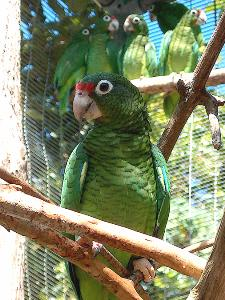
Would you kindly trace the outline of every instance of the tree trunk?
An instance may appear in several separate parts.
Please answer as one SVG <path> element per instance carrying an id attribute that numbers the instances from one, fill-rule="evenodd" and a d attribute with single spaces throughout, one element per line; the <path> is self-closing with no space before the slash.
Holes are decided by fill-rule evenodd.
<path id="1" fill-rule="evenodd" d="M 26 179 L 25 148 L 23 143 L 22 124 L 22 113 L 20 105 L 20 29 L 19 25 L 20 19 L 20 0 L 8 0 L 1 2 L 0 35 L 1 72 L 0 91 L 0 165 L 21 178 Z M 13 232 L 9 232 L 1 226 L 0 231 L 0 262 L 2 275 L 0 283 L 1 299 L 7 300 L 24 299 L 23 287 L 24 259 L 24 243 L 25 239 L 21 236 Z M 1 181 L 0 184 L 5 183 Z"/>

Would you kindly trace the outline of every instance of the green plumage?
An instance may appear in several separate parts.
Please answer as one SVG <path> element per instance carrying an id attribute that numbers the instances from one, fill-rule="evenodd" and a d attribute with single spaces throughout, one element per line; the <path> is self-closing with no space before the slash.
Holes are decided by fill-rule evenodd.
<path id="1" fill-rule="evenodd" d="M 90 46 L 87 61 L 87 74 L 92 74 L 98 72 L 117 72 L 117 65 L 113 65 L 113 61 L 111 60 L 110 53 L 112 56 L 112 53 L 108 51 L 107 46 L 111 44 L 111 48 L 113 45 L 113 35 L 110 34 L 109 26 L 112 21 L 111 17 L 108 15 L 104 15 L 99 17 L 99 18 L 96 22 L 96 26 L 92 29 L 92 33 L 90 39 Z"/>
<path id="2" fill-rule="evenodd" d="M 88 29 L 83 29 L 77 33 L 60 58 L 58 62 L 55 70 L 54 79 L 54 83 L 56 91 L 57 97 L 60 102 L 60 112 L 65 113 L 67 108 L 68 100 L 71 88 L 73 87 L 76 82 L 83 78 L 86 73 L 86 58 L 88 54 L 89 42 L 89 33 L 90 33 Z"/>
<path id="3" fill-rule="evenodd" d="M 66 113 L 68 102 L 71 91 L 75 84 L 86 75 L 98 72 L 118 72 L 117 63 L 115 65 L 114 51 L 116 47 L 113 38 L 113 34 L 119 29 L 112 26 L 109 28 L 110 24 L 116 21 L 109 16 L 110 15 L 103 14 L 94 20 L 94 24 L 88 28 L 84 28 L 76 34 L 61 56 L 57 64 L 54 77 L 54 83 L 57 93 L 57 97 L 60 102 L 60 113 Z M 113 32 L 110 33 L 111 29 Z"/>
<path id="4" fill-rule="evenodd" d="M 124 28 L 127 33 L 127 37 L 121 56 L 121 71 L 124 76 L 130 80 L 138 78 L 142 76 L 152 77 L 157 75 L 157 63 L 156 50 L 154 44 L 149 40 L 148 33 L 148 27 L 142 15 L 132 15 L 128 16 L 124 24 Z"/>
<path id="5" fill-rule="evenodd" d="M 182 72 L 193 72 L 201 54 L 201 49 L 203 46 L 203 41 L 200 27 L 197 22 L 198 16 L 199 11 L 195 10 L 191 10 L 186 12 L 177 25 L 174 31 L 167 31 L 162 41 L 160 50 L 159 69 L 160 75 L 167 75 L 173 72 L 179 73 Z M 165 97 L 164 102 L 164 109 L 167 116 L 170 116 L 174 110 L 179 100 L 179 95 L 177 92 L 173 92 Z"/>
<path id="6" fill-rule="evenodd" d="M 165 160 L 156 146 L 152 146 L 149 135 L 150 129 L 146 107 L 138 89 L 122 76 L 106 73 L 98 73 L 84 78 L 81 83 L 91 83 L 96 86 L 100 80 L 107 80 L 114 86 L 108 94 L 100 95 L 95 91 L 90 95 L 96 103 L 103 116 L 95 121 L 93 127 L 82 142 L 76 147 L 69 158 L 65 172 L 60 206 L 119 225 L 152 235 L 163 236 L 169 213 L 169 194 L 170 188 Z M 117 299 L 102 286 L 81 270 L 75 268 L 76 275 L 79 283 L 79 289 L 83 300 L 111 300 Z M 115 249 L 109 249 L 124 266 L 128 265 L 131 255 Z M 76 281 L 73 274 L 71 280 Z"/>

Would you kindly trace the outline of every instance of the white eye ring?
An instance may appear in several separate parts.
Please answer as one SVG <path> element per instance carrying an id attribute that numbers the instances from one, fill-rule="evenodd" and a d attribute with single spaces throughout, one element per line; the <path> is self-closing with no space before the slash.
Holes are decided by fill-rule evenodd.
<path id="1" fill-rule="evenodd" d="M 140 23 L 140 18 L 138 17 L 134 17 L 132 21 L 132 23 L 136 24 Z"/>
<path id="2" fill-rule="evenodd" d="M 103 18 L 103 20 L 106 22 L 108 22 L 112 19 L 111 18 L 109 15 L 105 15 Z"/>
<path id="3" fill-rule="evenodd" d="M 95 89 L 95 92 L 99 95 L 104 95 L 110 92 L 113 88 L 113 86 L 111 82 L 107 80 L 102 80 L 100 81 L 99 81 Z"/>
<path id="4" fill-rule="evenodd" d="M 197 10 L 193 10 L 195 9 L 191 10 L 191 14 L 193 15 L 197 15 Z"/>
<path id="5" fill-rule="evenodd" d="M 90 33 L 88 29 L 83 29 L 82 32 L 83 35 L 89 35 Z"/>

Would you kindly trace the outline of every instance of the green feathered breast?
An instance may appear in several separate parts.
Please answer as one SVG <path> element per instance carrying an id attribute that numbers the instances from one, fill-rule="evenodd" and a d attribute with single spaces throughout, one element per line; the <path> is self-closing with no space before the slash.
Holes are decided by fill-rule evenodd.
<path id="1" fill-rule="evenodd" d="M 143 16 L 135 14 L 128 16 L 124 24 L 124 29 L 127 33 L 127 38 L 123 49 L 121 53 L 121 71 L 124 76 L 130 80 L 138 78 L 142 76 L 152 77 L 157 75 L 158 71 L 157 67 L 157 63 L 156 50 L 154 44 L 149 40 L 148 33 L 148 28 Z"/>
<path id="2" fill-rule="evenodd" d="M 182 72 L 193 72 L 200 56 L 202 52 L 203 42 L 200 26 L 198 24 L 202 22 L 201 15 L 206 17 L 203 11 L 197 10 L 191 10 L 186 12 L 177 25 L 174 31 L 169 31 L 165 34 L 161 44 L 160 52 L 159 67 L 160 75 L 167 75 L 173 72 L 179 73 Z M 179 95 L 177 92 L 173 92 L 165 97 L 164 102 L 164 109 L 167 116 L 170 116 L 174 110 L 179 100 Z"/>
<path id="3" fill-rule="evenodd" d="M 84 140 L 73 151 L 68 161 L 65 173 L 62 191 L 61 206 L 111 223 L 118 224 L 125 227 L 162 238 L 169 214 L 170 187 L 166 163 L 158 148 L 152 145 L 149 136 L 150 127 L 146 108 L 143 100 L 137 89 L 127 80 L 121 76 L 105 73 L 85 77 L 82 82 L 97 85 L 100 80 L 110 81 L 114 87 L 108 95 L 99 96 L 92 92 L 92 97 L 103 114 L 103 118 L 96 122 Z M 103 287 L 83 271 L 75 267 L 72 279 L 83 300 L 111 300 L 116 298 Z M 131 255 L 116 249 L 108 248 L 124 266 L 128 265 Z"/>

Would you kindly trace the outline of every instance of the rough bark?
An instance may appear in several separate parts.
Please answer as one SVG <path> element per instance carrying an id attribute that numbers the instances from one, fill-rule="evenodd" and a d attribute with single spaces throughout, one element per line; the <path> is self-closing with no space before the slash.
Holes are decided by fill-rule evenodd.
<path id="1" fill-rule="evenodd" d="M 37 242 L 41 245 L 48 248 L 54 252 L 62 257 L 78 266 L 104 285 L 121 300 L 141 300 L 142 298 L 137 294 L 131 281 L 127 279 L 122 278 L 113 271 L 98 260 L 93 258 L 93 255 L 84 248 L 77 243 L 61 235 L 53 230 L 43 226 L 44 225 L 36 225 L 26 221 L 22 221 L 16 218 L 10 217 L 11 216 L 0 215 L 0 224 L 9 227 L 13 230 L 25 235 L 31 239 Z"/>
<path id="2" fill-rule="evenodd" d="M 0 151 L 0 165 L 5 168 L 10 172 L 24 179 L 26 178 L 25 165 L 25 149 L 23 144 L 22 125 L 22 116 L 19 102 L 20 96 L 20 30 L 19 26 L 20 16 L 20 1 L 16 0 L 1 1 L 0 36 L 1 77 L 0 84 L 0 140 L 1 144 Z M 23 290 L 23 262 L 24 238 L 13 232 L 8 232 L 2 226 L 0 229 L 0 261 L 2 273 L 0 284 L 1 298 L 7 300 L 24 299 Z"/>
<path id="3" fill-rule="evenodd" d="M 205 266 L 205 260 L 159 239 L 116 225 L 112 224 L 72 211 L 44 202 L 40 199 L 29 196 L 19 191 L 14 191 L 8 187 L 0 188 L 0 213 L 25 220 L 31 224 L 40 224 L 60 232 L 65 232 L 82 236 L 86 236 L 91 239 L 96 241 L 134 254 L 141 257 L 152 258 L 157 261 L 160 265 L 164 265 L 176 270 L 181 273 L 198 279 L 200 276 Z"/>

